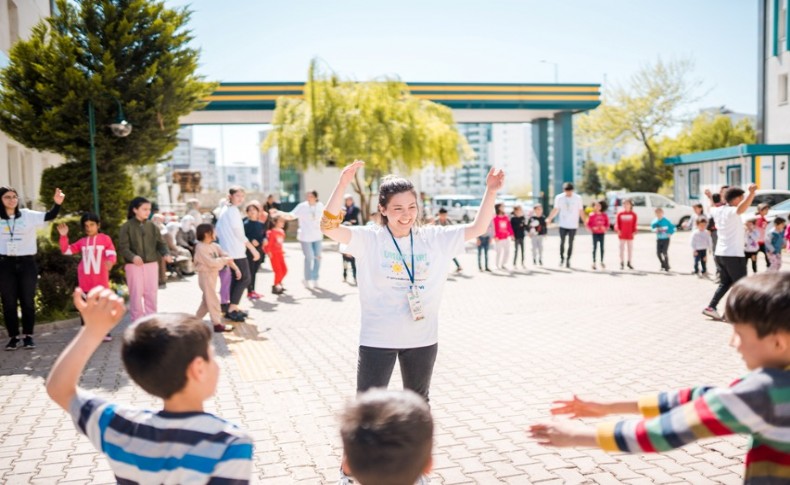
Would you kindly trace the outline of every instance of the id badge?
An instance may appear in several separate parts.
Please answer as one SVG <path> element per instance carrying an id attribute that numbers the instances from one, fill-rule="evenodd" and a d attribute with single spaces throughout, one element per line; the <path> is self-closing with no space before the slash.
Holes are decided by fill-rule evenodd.
<path id="1" fill-rule="evenodd" d="M 425 318 L 421 301 L 416 287 L 407 293 L 407 297 L 410 308 L 412 314 L 413 320 L 417 321 L 422 320 Z"/>
<path id="2" fill-rule="evenodd" d="M 19 250 L 18 243 L 9 241 L 7 244 L 7 255 L 10 256 L 16 256 Z"/>

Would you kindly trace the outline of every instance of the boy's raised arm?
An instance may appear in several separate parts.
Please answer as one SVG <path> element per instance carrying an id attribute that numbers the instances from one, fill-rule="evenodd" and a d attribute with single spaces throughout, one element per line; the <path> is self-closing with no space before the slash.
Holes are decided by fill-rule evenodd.
<path id="1" fill-rule="evenodd" d="M 110 290 L 102 287 L 97 287 L 92 290 L 84 301 L 81 289 L 76 289 L 73 295 L 75 307 L 79 310 L 85 321 L 85 326 L 81 328 L 77 335 L 69 344 L 56 361 L 47 379 L 46 386 L 48 395 L 62 408 L 68 411 L 71 403 L 76 394 L 78 382 L 86 364 L 107 333 L 119 322 L 125 313 L 124 301 Z"/>

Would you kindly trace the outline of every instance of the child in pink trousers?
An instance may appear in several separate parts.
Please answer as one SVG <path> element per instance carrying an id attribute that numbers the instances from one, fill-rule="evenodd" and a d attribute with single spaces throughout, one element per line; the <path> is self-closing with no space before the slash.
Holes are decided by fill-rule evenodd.
<path id="1" fill-rule="evenodd" d="M 82 255 L 78 268 L 78 286 L 86 296 L 93 288 L 101 286 L 109 289 L 109 272 L 116 261 L 116 252 L 114 244 L 109 236 L 100 232 L 100 219 L 95 213 L 84 213 L 79 221 L 86 236 L 69 245 L 68 232 L 68 226 L 64 224 L 57 225 L 60 236 L 59 243 L 63 255 Z M 113 340 L 109 332 L 103 340 L 107 341 Z"/>

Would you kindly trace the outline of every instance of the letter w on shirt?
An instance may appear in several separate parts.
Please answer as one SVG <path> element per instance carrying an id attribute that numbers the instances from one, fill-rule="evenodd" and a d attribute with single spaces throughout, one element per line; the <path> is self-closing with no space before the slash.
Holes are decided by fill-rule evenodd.
<path id="1" fill-rule="evenodd" d="M 101 270 L 101 264 L 102 256 L 104 253 L 104 245 L 100 245 L 86 246 L 88 245 L 82 247 L 82 265 L 84 274 L 100 274 Z"/>

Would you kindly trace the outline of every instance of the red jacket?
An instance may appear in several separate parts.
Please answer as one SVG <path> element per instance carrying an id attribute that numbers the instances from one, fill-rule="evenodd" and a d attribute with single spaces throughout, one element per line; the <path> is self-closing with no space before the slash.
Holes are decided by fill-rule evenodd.
<path id="1" fill-rule="evenodd" d="M 637 229 L 637 215 L 632 211 L 630 212 L 622 212 L 618 213 L 615 226 L 615 230 L 619 232 L 619 238 L 623 240 L 632 240 Z"/>
<path id="2" fill-rule="evenodd" d="M 609 227 L 609 220 L 607 215 L 603 213 L 591 213 L 586 224 L 593 234 L 605 234 Z"/>
<path id="3" fill-rule="evenodd" d="M 494 236 L 496 240 L 500 240 L 507 239 L 514 236 L 514 234 L 510 220 L 506 215 L 499 215 L 494 217 L 493 221 L 494 229 Z"/>

